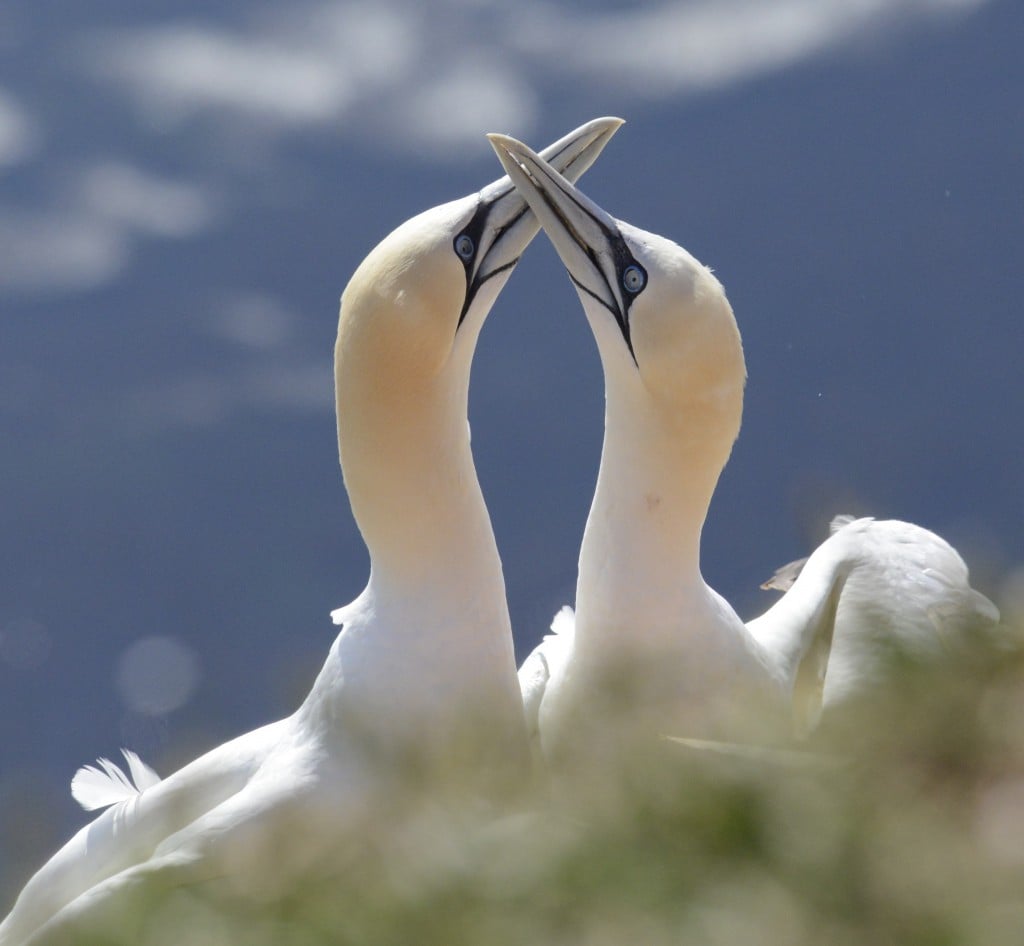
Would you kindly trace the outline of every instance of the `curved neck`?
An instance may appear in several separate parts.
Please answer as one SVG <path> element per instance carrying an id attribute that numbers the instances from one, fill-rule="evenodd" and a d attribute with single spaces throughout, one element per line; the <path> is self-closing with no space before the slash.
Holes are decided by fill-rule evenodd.
<path id="1" fill-rule="evenodd" d="M 735 400 L 697 400 L 672 410 L 662 409 L 638 380 L 631 384 L 609 385 L 606 404 L 605 435 L 597 487 L 581 547 L 577 593 L 577 641 L 599 647 L 622 635 L 632 647 L 648 636 L 662 643 L 668 634 L 678 638 L 683 616 L 712 607 L 712 594 L 700 575 L 700 538 L 709 503 L 739 426 Z"/>
<path id="2" fill-rule="evenodd" d="M 466 415 L 468 377 L 449 380 L 455 369 L 390 390 L 375 380 L 349 376 L 340 367 L 336 379 L 337 415 L 340 460 L 353 514 L 369 550 L 374 584 L 379 591 L 421 602 L 436 601 L 442 608 L 466 600 L 468 588 L 474 596 L 490 597 L 508 621 L 500 559 L 472 459 Z"/>
<path id="3" fill-rule="evenodd" d="M 335 617 L 344 626 L 301 712 L 305 723 L 334 738 L 339 718 L 373 736 L 379 745 L 443 753 L 464 743 L 467 732 L 477 741 L 484 731 L 504 759 L 518 762 L 525 754 L 525 732 L 501 562 L 472 460 L 467 419 L 468 365 L 448 365 L 437 375 L 381 379 L 341 354 L 336 361 L 336 390 L 340 461 L 353 513 L 372 559 L 370 580 L 364 593 Z"/>
<path id="4" fill-rule="evenodd" d="M 843 552 L 843 545 L 833 537 L 817 549 L 807 561 L 791 588 L 770 608 L 757 618 L 747 622 L 747 627 L 753 637 L 774 659 L 774 669 L 781 682 L 790 690 L 798 684 L 802 666 L 809 673 L 822 675 L 831 648 L 838 606 L 850 565 Z"/>

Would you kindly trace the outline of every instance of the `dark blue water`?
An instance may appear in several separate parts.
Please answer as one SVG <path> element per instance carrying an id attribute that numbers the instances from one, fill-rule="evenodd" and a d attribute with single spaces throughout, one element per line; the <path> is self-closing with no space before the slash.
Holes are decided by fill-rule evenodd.
<path id="1" fill-rule="evenodd" d="M 0 637 L 0 871 L 13 884 L 81 819 L 65 789 L 76 766 L 130 743 L 165 772 L 222 739 L 292 710 L 334 636 L 327 612 L 359 593 L 368 560 L 347 508 L 336 457 L 330 370 L 338 295 L 367 249 L 408 215 L 479 188 L 500 172 L 485 142 L 446 162 L 317 125 L 282 132 L 269 148 L 195 115 L 156 129 L 108 83 L 76 78 L 74 37 L 85 27 L 153 22 L 160 16 L 112 2 L 82 8 L 53 1 L 9 14 L 4 85 L 39 121 L 42 139 L 33 158 L 1 170 L 0 214 L 51 209 L 66 230 L 79 166 L 123 162 L 170 179 L 190 180 L 211 196 L 211 222 L 175 239 L 127 231 L 117 275 L 75 288 L 45 277 L 0 295 Z M 998 595 L 1000 576 L 1024 557 L 1022 322 L 1024 201 L 1024 69 L 1020 5 L 992 1 L 963 21 L 924 27 L 698 96 L 612 96 L 549 76 L 538 78 L 542 111 L 529 139 L 538 146 L 593 115 L 617 111 L 629 119 L 584 186 L 611 213 L 678 240 L 715 269 L 729 293 L 743 333 L 749 373 L 744 427 L 704 529 L 704 574 L 747 615 L 769 604 L 756 587 L 778 564 L 806 553 L 837 511 L 907 518 L 936 529 L 960 546 L 985 591 Z M 576 554 L 596 472 L 601 433 L 602 388 L 597 353 L 572 289 L 542 237 L 520 265 L 484 330 L 474 368 L 471 411 L 475 456 L 503 556 L 518 649 L 525 653 L 573 591 Z M 117 677 L 127 648 L 150 635 L 174 638 L 198 663 L 185 703 L 172 713 L 149 716 L 128 707 Z M 232 23 L 234 7 L 177 6 L 175 16 Z"/>

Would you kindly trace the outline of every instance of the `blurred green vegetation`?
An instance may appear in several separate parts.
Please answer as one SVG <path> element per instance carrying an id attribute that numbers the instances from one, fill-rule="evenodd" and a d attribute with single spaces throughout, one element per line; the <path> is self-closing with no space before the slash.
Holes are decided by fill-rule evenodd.
<path id="1" fill-rule="evenodd" d="M 435 785 L 428 805 L 418 789 L 382 805 L 383 817 L 338 848 L 336 857 L 271 889 L 243 890 L 203 885 L 152 890 L 100 929 L 81 933 L 79 943 L 210 944 L 594 944 L 876 944 L 1018 946 L 1024 939 L 1024 627 L 1017 619 L 943 665 L 920 666 L 893 654 L 892 682 L 833 718 L 802 748 L 808 755 L 760 758 L 697 750 L 664 740 L 581 756 L 554 783 L 538 784 L 500 816 L 464 799 L 457 770 L 439 800 Z M 260 856 L 275 858 L 288 839 L 270 839 Z"/>

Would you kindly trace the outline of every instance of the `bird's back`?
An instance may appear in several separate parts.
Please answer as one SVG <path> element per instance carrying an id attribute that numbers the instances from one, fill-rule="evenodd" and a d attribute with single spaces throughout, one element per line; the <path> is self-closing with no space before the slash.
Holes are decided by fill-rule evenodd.
<path id="1" fill-rule="evenodd" d="M 925 660 L 940 656 L 963 641 L 970 631 L 999 622 L 999 612 L 990 601 L 970 586 L 968 567 L 956 550 L 938 535 L 917 525 L 895 520 L 858 519 L 841 524 L 829 541 L 846 541 L 853 561 L 837 610 L 836 626 L 824 689 L 824 705 L 837 704 L 884 676 L 894 654 Z"/>

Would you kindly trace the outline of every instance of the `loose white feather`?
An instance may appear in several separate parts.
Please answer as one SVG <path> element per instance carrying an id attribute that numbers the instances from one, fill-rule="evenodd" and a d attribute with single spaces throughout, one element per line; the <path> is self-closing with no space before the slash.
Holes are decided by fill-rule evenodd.
<path id="1" fill-rule="evenodd" d="M 160 781 L 160 776 L 131 750 L 122 749 L 128 768 L 128 774 L 107 758 L 99 758 L 96 765 L 85 765 L 76 772 L 71 782 L 71 792 L 73 797 L 85 810 L 90 811 L 111 806 L 136 796 Z"/>
<path id="2" fill-rule="evenodd" d="M 131 778 L 139 792 L 143 791 L 161 781 L 161 777 L 134 752 L 123 748 L 122 752 L 128 765 Z"/>

